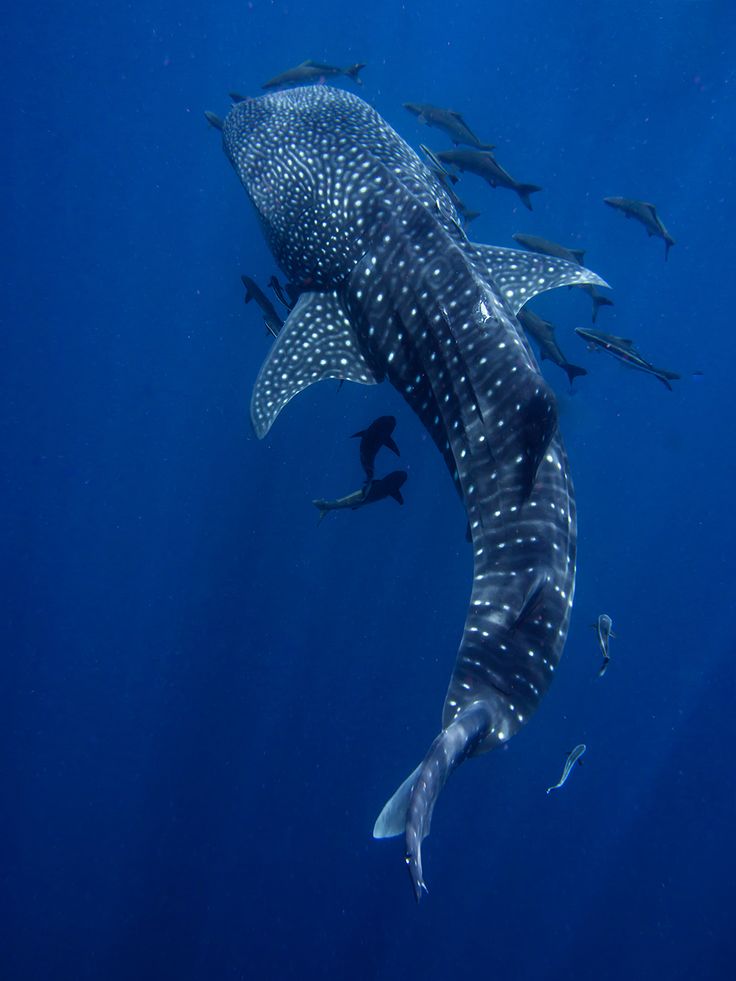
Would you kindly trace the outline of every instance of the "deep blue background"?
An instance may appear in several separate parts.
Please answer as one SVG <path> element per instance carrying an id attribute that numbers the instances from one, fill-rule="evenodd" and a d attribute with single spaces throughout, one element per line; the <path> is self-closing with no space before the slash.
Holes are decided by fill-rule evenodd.
<path id="1" fill-rule="evenodd" d="M 1 387 L 3 562 L 1 644 L 0 976 L 6 981 L 308 977 L 584 979 L 731 977 L 734 957 L 734 556 L 733 250 L 736 137 L 736 20 L 731 2 L 503 3 L 343 3 L 94 4 L 19 5 L 7 16 L 0 88 L 3 118 Z M 380 806 L 423 755 L 435 733 L 469 595 L 471 563 L 460 506 L 434 447 L 391 388 L 316 386 L 287 408 L 264 444 L 253 437 L 247 415 L 250 388 L 268 344 L 255 309 L 242 307 L 241 271 L 266 280 L 273 266 L 245 197 L 201 111 L 226 112 L 228 89 L 257 94 L 260 81 L 308 57 L 336 62 L 366 61 L 364 96 L 411 142 L 447 146 L 442 134 L 421 128 L 400 106 L 403 101 L 431 101 L 459 109 L 515 175 L 545 185 L 529 214 L 513 195 L 465 177 L 457 190 L 482 212 L 471 237 L 505 246 L 519 230 L 588 249 L 587 262 L 614 286 L 615 307 L 600 312 L 599 327 L 636 339 L 645 355 L 684 376 L 671 395 L 657 381 L 587 352 L 572 327 L 589 324 L 589 300 L 577 290 L 542 297 L 534 308 L 557 322 L 562 348 L 591 371 L 572 394 L 554 365 L 543 369 L 557 389 L 578 495 L 580 547 L 576 606 L 565 658 L 538 716 L 505 750 L 462 767 L 442 797 L 425 851 L 430 897 L 415 909 L 397 842 L 374 843 L 369 835 Z M 357 488 L 361 474 L 349 433 L 389 410 L 397 414 L 407 502 L 317 521 L 310 499 Z M 654 200 L 677 242 L 665 265 L 662 245 L 600 203 L 605 194 Z M 604 609 L 614 618 L 613 662 L 603 682 L 590 623 Z M 544 796 L 573 743 L 587 742 L 586 764 L 558 795 Z"/>

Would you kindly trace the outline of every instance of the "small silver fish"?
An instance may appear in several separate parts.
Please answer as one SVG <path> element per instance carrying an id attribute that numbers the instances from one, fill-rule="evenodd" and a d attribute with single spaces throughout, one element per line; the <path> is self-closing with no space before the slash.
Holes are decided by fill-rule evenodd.
<path id="1" fill-rule="evenodd" d="M 604 659 L 601 667 L 599 671 L 599 678 L 605 674 L 610 660 L 609 645 L 610 638 L 616 638 L 612 631 L 612 620 L 610 616 L 606 614 L 600 614 L 594 626 L 596 632 L 600 649 Z"/>
<path id="2" fill-rule="evenodd" d="M 575 763 L 579 761 L 582 766 L 581 756 L 586 752 L 586 744 L 578 744 L 568 755 L 562 773 L 561 777 L 558 783 L 548 788 L 546 792 L 548 794 L 553 790 L 561 788 L 565 783 Z"/>

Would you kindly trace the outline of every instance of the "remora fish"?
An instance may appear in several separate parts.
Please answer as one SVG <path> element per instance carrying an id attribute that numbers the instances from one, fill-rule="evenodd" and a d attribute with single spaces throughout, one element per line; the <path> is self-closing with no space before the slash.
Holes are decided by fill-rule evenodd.
<path id="1" fill-rule="evenodd" d="M 550 360 L 564 370 L 568 377 L 571 387 L 575 377 L 586 375 L 588 370 L 568 362 L 556 341 L 554 326 L 540 317 L 531 310 L 524 308 L 516 315 L 525 331 L 533 337 L 539 346 L 541 360 Z"/>
<path id="2" fill-rule="evenodd" d="M 578 249 L 569 249 L 556 243 L 538 236 L 529 235 L 522 233 L 515 233 L 511 237 L 525 248 L 533 252 L 553 256 L 577 263 L 582 264 L 585 254 L 584 250 Z"/>
<path id="3" fill-rule="evenodd" d="M 404 103 L 404 108 L 417 117 L 420 123 L 443 130 L 449 136 L 455 145 L 464 144 L 480 150 L 494 150 L 494 145 L 481 143 L 464 120 L 460 113 L 428 104 Z"/>
<path id="4" fill-rule="evenodd" d="M 518 182 L 500 165 L 492 153 L 471 149 L 455 149 L 437 153 L 440 161 L 456 167 L 462 171 L 473 173 L 487 181 L 493 188 L 502 187 L 515 191 L 526 208 L 532 210 L 530 194 L 543 190 L 540 186 Z"/>
<path id="5" fill-rule="evenodd" d="M 303 290 L 296 284 L 287 282 L 283 286 L 276 276 L 272 276 L 268 284 L 281 304 L 288 310 L 292 310 L 299 296 Z"/>
<path id="6" fill-rule="evenodd" d="M 576 762 L 582 764 L 582 760 L 580 759 L 586 750 L 586 744 L 579 744 L 569 753 L 564 765 L 563 771 L 560 779 L 557 784 L 547 788 L 546 793 L 548 794 L 553 790 L 561 788 L 565 783 L 572 769 Z"/>
<path id="7" fill-rule="evenodd" d="M 644 225 L 649 237 L 655 236 L 663 239 L 665 243 L 665 260 L 667 260 L 670 247 L 676 244 L 658 215 L 654 205 L 650 203 L 621 197 L 606 197 L 603 202 L 620 211 L 628 218 L 634 218 Z"/>
<path id="8" fill-rule="evenodd" d="M 387 378 L 417 414 L 445 459 L 467 512 L 475 557 L 470 607 L 444 707 L 441 729 L 422 762 L 385 805 L 373 829 L 376 838 L 404 834 L 408 867 L 417 900 L 425 888 L 420 855 L 437 797 L 450 774 L 463 760 L 502 745 L 524 725 L 550 685 L 567 633 L 574 584 L 576 531 L 574 498 L 565 451 L 558 430 L 555 397 L 540 374 L 514 313 L 538 291 L 587 281 L 605 285 L 595 274 L 562 260 L 469 242 L 459 226 L 451 202 L 423 162 L 369 105 L 345 91 L 319 86 L 275 93 L 234 106 L 224 122 L 223 145 L 255 208 L 274 256 L 290 281 L 310 282 L 315 290 L 301 295 L 258 375 L 250 406 L 255 433 L 264 438 L 282 408 L 299 392 L 323 378 L 338 378 L 371 385 Z"/>
<path id="9" fill-rule="evenodd" d="M 448 172 L 444 167 L 434 151 L 433 151 L 423 143 L 418 146 L 429 162 L 431 167 L 445 186 L 447 187 L 448 182 L 454 185 L 458 182 L 459 178 L 455 175 Z"/>
<path id="10" fill-rule="evenodd" d="M 625 364 L 646 373 L 652 374 L 657 378 L 672 392 L 671 380 L 680 380 L 680 375 L 676 373 L 657 368 L 643 358 L 634 345 L 632 340 L 603 333 L 603 332 L 585 328 L 575 328 L 576 333 L 592 346 L 605 351 Z"/>
<path id="11" fill-rule="evenodd" d="M 400 490 L 409 475 L 404 471 L 393 471 L 386 476 L 368 481 L 364 487 L 342 498 L 334 500 L 327 500 L 319 499 L 312 502 L 320 511 L 322 517 L 331 510 L 348 509 L 355 510 L 369 504 L 391 497 L 401 505 L 405 502 Z"/>
<path id="12" fill-rule="evenodd" d="M 525 248 L 533 252 L 565 259 L 582 264 L 584 256 L 584 250 L 574 249 L 569 249 L 556 243 L 537 236 L 516 233 L 511 237 Z M 588 284 L 584 284 L 579 287 L 590 295 L 592 302 L 592 322 L 595 323 L 600 306 L 607 305 L 613 305 L 613 301 L 599 292 L 595 286 Z"/>
<path id="13" fill-rule="evenodd" d="M 457 176 L 449 173 L 443 166 L 434 152 L 421 143 L 420 148 L 429 161 L 430 169 L 447 193 L 456 211 L 462 218 L 466 225 L 479 216 L 479 212 L 470 210 L 459 197 L 452 186 L 458 182 Z"/>
<path id="14" fill-rule="evenodd" d="M 359 63 L 344 68 L 316 62 L 311 60 L 307 60 L 299 65 L 285 71 L 263 84 L 262 89 L 276 88 L 282 85 L 307 83 L 343 75 L 349 78 L 359 85 L 363 84 L 362 79 L 358 78 L 358 73 L 365 67 L 365 63 Z"/>
<path id="15" fill-rule="evenodd" d="M 262 311 L 264 324 L 272 336 L 276 337 L 283 326 L 284 322 L 282 318 L 277 313 L 272 303 L 255 282 L 255 281 L 246 275 L 242 275 L 241 279 L 246 289 L 244 301 L 247 304 L 254 300 Z"/>
<path id="16" fill-rule="evenodd" d="M 599 677 L 602 677 L 606 671 L 610 659 L 609 644 L 610 638 L 615 637 L 612 631 L 612 620 L 610 616 L 606 614 L 600 614 L 594 626 L 603 659 L 602 665 L 599 671 Z"/>
<path id="17" fill-rule="evenodd" d="M 360 445 L 359 450 L 361 463 L 365 472 L 367 481 L 373 480 L 375 461 L 377 454 L 381 447 L 385 447 L 391 450 L 395 455 L 400 456 L 400 451 L 392 437 L 396 424 L 396 418 L 392 416 L 381 416 L 376 419 L 364 430 L 356 432 L 351 438 L 360 438 Z"/>

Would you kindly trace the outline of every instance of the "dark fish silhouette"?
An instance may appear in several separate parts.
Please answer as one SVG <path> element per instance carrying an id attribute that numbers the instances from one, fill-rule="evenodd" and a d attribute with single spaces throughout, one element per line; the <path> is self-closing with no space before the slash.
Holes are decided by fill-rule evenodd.
<path id="1" fill-rule="evenodd" d="M 447 171 L 437 156 L 436 153 L 429 148 L 424 144 L 420 144 L 419 147 L 422 152 L 430 163 L 431 168 L 437 175 L 441 181 L 447 188 L 449 183 L 453 185 L 458 182 L 459 178 L 455 175 Z"/>
<path id="2" fill-rule="evenodd" d="M 447 193 L 458 215 L 460 215 L 466 225 L 479 216 L 479 212 L 469 209 L 459 197 L 452 186 L 458 182 L 457 176 L 450 173 L 446 170 L 434 152 L 424 145 L 420 143 L 420 149 L 424 154 L 429 162 L 431 170 Z"/>
<path id="3" fill-rule="evenodd" d="M 601 293 L 597 287 L 589 284 L 585 284 L 578 287 L 591 297 L 592 303 L 592 322 L 596 323 L 598 312 L 601 306 L 610 306 L 614 305 L 613 300 Z"/>
<path id="4" fill-rule="evenodd" d="M 586 375 L 588 370 L 568 362 L 556 341 L 554 326 L 527 308 L 523 308 L 517 315 L 520 322 L 527 333 L 533 337 L 539 347 L 541 360 L 549 360 L 560 367 L 567 374 L 571 387 L 575 377 Z"/>
<path id="5" fill-rule="evenodd" d="M 288 311 L 292 310 L 303 290 L 296 284 L 287 282 L 282 286 L 279 280 L 276 276 L 272 276 L 268 284 L 276 296 L 279 301 Z"/>
<path id="6" fill-rule="evenodd" d="M 466 759 L 505 744 L 530 718 L 550 685 L 562 654 L 572 603 L 576 539 L 575 505 L 565 452 L 558 428 L 555 396 L 539 372 L 515 314 L 522 305 L 544 289 L 586 282 L 605 285 L 594 273 L 560 259 L 468 242 L 448 195 L 418 156 L 370 106 L 350 93 L 321 85 L 274 93 L 235 105 L 224 122 L 224 148 L 257 212 L 273 255 L 289 281 L 310 284 L 288 317 L 258 375 L 250 405 L 255 434 L 264 437 L 283 408 L 298 392 L 323 379 L 338 378 L 371 385 L 387 379 L 415 412 L 441 452 L 465 507 L 472 537 L 474 575 L 465 628 L 446 697 L 440 730 L 421 763 L 385 805 L 374 826 L 375 837 L 404 836 L 407 865 L 416 899 L 425 891 L 421 853 L 438 795 L 452 772 Z"/>
<path id="7" fill-rule="evenodd" d="M 364 487 L 342 498 L 331 500 L 318 499 L 313 501 L 314 506 L 320 511 L 321 519 L 330 511 L 342 509 L 356 510 L 362 507 L 391 497 L 403 506 L 404 501 L 401 489 L 407 478 L 408 474 L 404 471 L 393 471 L 386 476 L 368 481 Z"/>
<path id="8" fill-rule="evenodd" d="M 610 660 L 609 643 L 611 637 L 616 638 L 612 631 L 612 620 L 610 616 L 606 614 L 600 614 L 594 627 L 603 659 L 603 663 L 599 671 L 599 677 L 602 677 L 606 671 Z"/>
<path id="9" fill-rule="evenodd" d="M 591 347 L 597 348 L 605 351 L 625 364 L 640 371 L 654 375 L 672 392 L 671 380 L 678 380 L 681 376 L 676 373 L 657 368 L 643 358 L 630 339 L 622 338 L 585 328 L 576 328 L 576 333 L 589 343 Z"/>
<path id="10" fill-rule="evenodd" d="M 381 416 L 372 422 L 369 427 L 354 434 L 352 438 L 360 438 L 360 460 L 364 470 L 367 481 L 372 481 L 374 474 L 374 469 L 376 456 L 381 447 L 385 447 L 392 451 L 395 455 L 400 456 L 400 451 L 392 437 L 396 424 L 395 416 Z"/>
<path id="11" fill-rule="evenodd" d="M 358 63 L 344 68 L 316 62 L 311 60 L 307 60 L 299 65 L 287 70 L 268 81 L 261 86 L 264 89 L 270 89 L 289 84 L 294 85 L 302 83 L 308 83 L 338 76 L 346 76 L 359 85 L 363 84 L 362 79 L 358 78 L 358 73 L 365 67 L 365 63 Z"/>
<path id="12" fill-rule="evenodd" d="M 417 117 L 420 123 L 443 130 L 449 136 L 455 145 L 464 144 L 478 149 L 487 150 L 495 149 L 493 145 L 481 143 L 464 120 L 460 113 L 428 104 L 410 103 L 404 103 L 404 108 Z"/>
<path id="13" fill-rule="evenodd" d="M 540 186 L 518 182 L 500 165 L 491 152 L 464 148 L 438 152 L 437 156 L 441 162 L 454 166 L 464 172 L 470 172 L 484 179 L 493 187 L 502 187 L 515 191 L 526 208 L 532 210 L 530 194 L 543 190 Z"/>
<path id="14" fill-rule="evenodd" d="M 520 233 L 515 233 L 511 237 L 529 251 L 556 257 L 580 264 L 582 264 L 585 254 L 584 250 L 578 249 L 569 249 L 556 243 L 537 236 Z"/>
<path id="15" fill-rule="evenodd" d="M 537 236 L 517 233 L 511 236 L 525 248 L 533 252 L 564 259 L 582 264 L 585 252 L 578 249 L 569 249 L 554 242 Z M 588 293 L 592 301 L 592 320 L 595 324 L 600 306 L 613 305 L 613 301 L 599 292 L 597 288 L 590 284 L 581 284 L 579 288 Z"/>
<path id="16" fill-rule="evenodd" d="M 272 336 L 276 337 L 283 326 L 284 321 L 278 314 L 273 305 L 254 280 L 245 275 L 241 275 L 241 279 L 246 289 L 245 302 L 247 304 L 254 300 L 262 311 L 264 324 Z"/>
<path id="17" fill-rule="evenodd" d="M 620 211 L 628 218 L 634 218 L 644 225 L 649 237 L 661 237 L 665 243 L 665 260 L 667 260 L 670 247 L 676 243 L 659 217 L 653 204 L 623 197 L 606 197 L 603 201 L 616 210 Z"/>
<path id="18" fill-rule="evenodd" d="M 207 110 L 204 110 L 204 115 L 209 124 L 216 130 L 222 131 L 223 127 L 223 122 L 221 118 L 214 113 Z"/>
<path id="19" fill-rule="evenodd" d="M 569 753 L 564 765 L 563 771 L 560 779 L 558 783 L 548 788 L 546 792 L 548 794 L 552 791 L 561 788 L 565 783 L 576 762 L 582 765 L 581 757 L 586 750 L 586 744 L 579 744 Z"/>

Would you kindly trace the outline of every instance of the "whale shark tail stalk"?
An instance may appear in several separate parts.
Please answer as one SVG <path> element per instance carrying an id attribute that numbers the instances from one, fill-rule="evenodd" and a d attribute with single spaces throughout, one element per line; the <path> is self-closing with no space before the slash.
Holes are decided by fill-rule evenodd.
<path id="1" fill-rule="evenodd" d="M 432 815 L 436 800 L 450 775 L 483 742 L 491 727 L 491 717 L 487 706 L 480 702 L 471 705 L 436 737 L 422 762 L 401 785 L 384 807 L 374 825 L 373 838 L 386 838 L 405 834 L 406 850 L 405 859 L 410 875 L 416 900 L 420 902 L 423 893 L 428 891 L 423 877 L 421 849 L 423 840 L 429 835 Z"/>
<path id="2" fill-rule="evenodd" d="M 530 196 L 533 193 L 541 191 L 542 187 L 532 184 L 519 184 L 514 189 L 517 193 L 520 199 L 526 208 L 531 211 L 532 207 Z"/>

